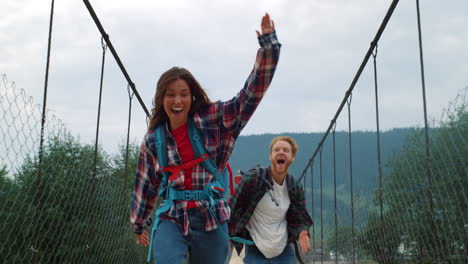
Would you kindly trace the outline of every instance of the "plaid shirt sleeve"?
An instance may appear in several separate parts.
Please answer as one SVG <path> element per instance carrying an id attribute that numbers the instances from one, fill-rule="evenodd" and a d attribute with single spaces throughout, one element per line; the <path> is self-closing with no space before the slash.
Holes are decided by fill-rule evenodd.
<path id="1" fill-rule="evenodd" d="M 243 89 L 232 99 L 224 103 L 223 125 L 227 128 L 233 128 L 238 133 L 234 133 L 234 137 L 237 137 L 245 126 L 257 107 L 271 83 L 279 58 L 281 45 L 278 40 L 275 31 L 258 37 L 259 43 L 261 47 L 258 51 L 254 67 L 246 81 Z"/>
<path id="2" fill-rule="evenodd" d="M 290 194 L 291 202 L 289 210 L 287 212 L 286 216 L 288 228 L 288 236 L 290 241 L 298 240 L 300 232 L 304 230 L 308 232 L 313 223 L 311 218 L 307 212 L 305 204 L 306 204 L 305 199 L 304 190 L 302 186 L 299 182 L 296 182 L 292 179 L 291 183 L 293 184 L 292 188 L 289 190 Z M 289 181 L 288 186 L 289 188 Z"/>
<path id="3" fill-rule="evenodd" d="M 139 161 L 136 175 L 131 208 L 131 213 L 130 220 L 134 233 L 141 234 L 146 219 L 153 209 L 154 207 L 157 196 L 157 190 L 159 187 L 161 180 L 161 175 L 155 172 L 159 170 L 159 167 L 156 156 L 150 146 L 152 141 L 154 146 L 154 137 L 152 133 L 147 133 L 140 147 Z"/>

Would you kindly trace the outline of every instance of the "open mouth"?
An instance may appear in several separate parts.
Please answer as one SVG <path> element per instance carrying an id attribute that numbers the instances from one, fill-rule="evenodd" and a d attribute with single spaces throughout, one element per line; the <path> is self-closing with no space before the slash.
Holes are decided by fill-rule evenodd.
<path id="1" fill-rule="evenodd" d="M 171 109 L 172 113 L 177 114 L 181 113 L 183 110 L 183 108 L 173 108 Z"/>
<path id="2" fill-rule="evenodd" d="M 285 160 L 280 158 L 281 159 L 277 159 L 277 163 L 280 165 L 285 164 Z"/>

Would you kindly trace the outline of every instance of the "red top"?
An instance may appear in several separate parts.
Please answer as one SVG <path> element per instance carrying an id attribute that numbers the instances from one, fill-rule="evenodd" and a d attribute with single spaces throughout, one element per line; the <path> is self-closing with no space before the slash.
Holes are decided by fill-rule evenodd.
<path id="1" fill-rule="evenodd" d="M 176 129 L 171 131 L 171 133 L 174 138 L 176 142 L 178 152 L 182 160 L 182 164 L 184 164 L 191 161 L 195 158 L 193 150 L 188 134 L 188 124 L 186 123 L 180 127 Z M 193 190 L 192 183 L 192 167 L 183 170 L 185 175 L 184 184 L 186 190 Z M 188 201 L 187 208 L 195 208 L 196 206 L 194 201 Z"/>

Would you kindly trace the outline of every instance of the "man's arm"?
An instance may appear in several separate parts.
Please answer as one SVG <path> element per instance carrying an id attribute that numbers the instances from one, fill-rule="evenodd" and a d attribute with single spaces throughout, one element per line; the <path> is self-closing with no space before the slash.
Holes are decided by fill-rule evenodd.
<path id="1" fill-rule="evenodd" d="M 301 251 L 304 253 L 310 249 L 310 237 L 309 230 L 312 225 L 312 220 L 309 215 L 305 206 L 305 199 L 304 190 L 301 184 L 296 182 L 293 179 L 287 183 L 292 185 L 290 189 L 291 204 L 286 216 L 287 218 L 288 229 L 290 240 L 298 240 L 301 247 Z"/>

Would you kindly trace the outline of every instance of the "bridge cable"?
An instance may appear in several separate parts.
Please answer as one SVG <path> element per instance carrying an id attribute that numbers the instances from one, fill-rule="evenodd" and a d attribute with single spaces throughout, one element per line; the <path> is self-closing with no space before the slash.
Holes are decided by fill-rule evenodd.
<path id="1" fill-rule="evenodd" d="M 314 176 L 313 178 L 314 173 L 313 172 L 314 164 L 313 161 L 310 167 L 311 181 L 311 199 L 312 209 L 311 211 L 313 223 L 312 226 L 312 241 L 313 249 L 315 249 L 315 217 L 314 210 L 315 212 L 314 199 Z M 315 263 L 315 254 L 313 254 L 313 263 Z"/>
<path id="2" fill-rule="evenodd" d="M 150 118 L 150 114 L 146 107 L 137 90 L 136 89 L 135 85 L 131 79 L 123 64 L 118 55 L 109 38 L 109 35 L 106 33 L 95 12 L 88 0 L 83 0 L 83 1 L 87 8 L 89 12 L 100 32 L 111 52 L 118 65 L 127 81 L 130 86 L 135 94 L 141 106 L 145 112 L 148 118 L 149 116 Z"/>
<path id="3" fill-rule="evenodd" d="M 125 167 L 124 186 L 124 191 L 126 186 L 128 174 L 128 168 L 129 150 L 129 145 L 130 129 L 131 121 L 132 105 L 132 101 L 134 94 L 134 92 L 131 92 L 130 89 L 131 89 L 130 85 L 127 84 L 127 90 L 129 98 L 129 105 L 128 124 L 127 130 L 126 149 Z"/>
<path id="4" fill-rule="evenodd" d="M 420 11 L 419 0 L 416 0 L 417 22 L 418 29 L 419 51 L 420 58 L 421 78 L 423 101 L 424 118 L 425 130 L 425 141 L 426 163 L 428 186 L 427 190 L 429 203 L 429 212 L 431 224 L 431 232 L 433 244 L 432 244 L 434 259 L 437 260 L 436 256 L 439 251 L 436 244 L 438 240 L 437 235 L 437 230 L 434 218 L 434 210 L 432 190 L 432 177 L 431 160 L 430 145 L 428 123 L 427 113 L 426 94 L 425 83 L 424 68 L 423 55 L 422 38 L 420 16 Z"/>
<path id="5" fill-rule="evenodd" d="M 103 37 L 101 37 L 102 55 L 101 71 L 100 78 L 99 96 L 98 101 L 98 108 L 95 140 L 94 151 L 94 159 L 92 176 L 91 193 L 91 201 L 93 201 L 95 197 L 96 185 L 97 178 L 96 174 L 97 174 L 98 153 L 99 141 L 100 121 L 102 101 L 102 97 L 103 85 L 105 65 L 105 61 L 107 46 L 105 42 Z M 87 249 L 89 249 L 93 233 L 94 227 L 95 218 L 90 211 L 90 226 L 87 238 Z"/>
<path id="6" fill-rule="evenodd" d="M 346 92 L 344 99 L 342 101 L 329 126 L 312 156 L 308 161 L 306 165 L 299 178 L 300 181 L 305 175 L 307 169 L 310 165 L 319 151 L 320 147 L 324 142 L 341 112 L 344 105 L 348 99 L 361 75 L 367 63 L 376 44 L 379 40 L 391 17 L 399 1 L 400 0 L 393 0 L 384 18 L 382 23 L 379 28 L 360 66 L 349 88 Z"/>
<path id="7" fill-rule="evenodd" d="M 352 232 L 352 263 L 355 264 L 355 228 L 354 209 L 354 205 L 353 184 L 353 178 L 352 157 L 352 150 L 351 119 L 351 109 L 352 93 L 350 93 L 350 97 L 349 95 L 347 102 L 348 116 L 348 126 L 349 154 L 349 158 L 350 180 L 350 188 L 351 208 L 352 224 L 351 228 Z"/>
<path id="8" fill-rule="evenodd" d="M 380 213 L 380 221 L 382 226 L 384 226 L 383 207 L 383 200 L 382 177 L 382 170 L 381 159 L 380 136 L 380 131 L 379 112 L 378 89 L 377 67 L 377 63 L 378 43 L 376 43 L 375 50 L 376 51 L 372 53 L 373 58 L 374 72 L 375 96 L 376 119 L 376 125 L 377 147 L 378 169 L 379 182 L 378 193 L 379 197 Z"/>
<path id="9" fill-rule="evenodd" d="M 336 134 L 336 122 L 333 127 L 332 135 L 333 143 L 333 165 L 334 185 L 334 215 L 335 235 L 335 264 L 338 264 L 338 233 L 337 212 L 337 193 L 336 186 L 337 188 L 336 177 Z"/>
<path id="10" fill-rule="evenodd" d="M 323 264 L 323 254 L 324 250 L 323 249 L 323 187 L 322 181 L 323 179 L 322 160 L 323 144 L 322 146 L 319 154 L 320 168 L 320 219 L 321 233 L 320 238 L 321 252 L 320 256 L 321 264 Z"/>
<path id="11" fill-rule="evenodd" d="M 42 197 L 42 184 L 41 180 L 42 174 L 42 167 L 44 136 L 44 132 L 46 120 L 47 104 L 47 95 L 48 81 L 50 61 L 51 45 L 52 33 L 53 26 L 54 4 L 55 0 L 51 0 L 51 6 L 50 17 L 48 39 L 48 44 L 46 64 L 45 81 L 44 87 L 43 102 L 42 110 L 41 127 L 38 163 L 38 173 L 36 178 L 36 182 L 37 190 L 34 196 L 35 206 L 36 204 L 36 209 L 34 212 L 34 218 L 36 221 L 34 230 L 33 237 L 30 249 L 34 253 L 33 256 L 32 263 L 36 263 L 36 259 L 39 248 L 38 244 L 39 230 L 39 215 L 42 208 L 41 195 Z"/>

